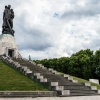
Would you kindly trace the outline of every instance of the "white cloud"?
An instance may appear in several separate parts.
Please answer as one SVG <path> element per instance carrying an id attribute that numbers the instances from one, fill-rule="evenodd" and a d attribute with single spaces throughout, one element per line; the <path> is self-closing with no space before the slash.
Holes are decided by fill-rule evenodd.
<path id="1" fill-rule="evenodd" d="M 1 14 L 0 21 L 0 25 L 2 28 L 2 15 L 4 8 L 5 5 L 11 4 L 13 9 L 14 9 L 15 14 L 14 23 L 15 36 L 17 43 L 18 43 L 20 52 L 22 56 L 28 58 L 29 54 L 34 59 L 52 58 L 55 57 L 69 56 L 79 50 L 89 48 L 95 50 L 100 48 L 100 27 L 99 29 L 100 23 L 100 10 L 99 12 L 100 6 L 100 1 L 97 2 L 93 0 L 41 0 L 14 0 L 16 1 L 11 0 L 7 1 L 8 0 L 1 0 L 0 3 L 0 16 Z M 57 14 L 57 16 L 56 17 L 53 15 Z"/>

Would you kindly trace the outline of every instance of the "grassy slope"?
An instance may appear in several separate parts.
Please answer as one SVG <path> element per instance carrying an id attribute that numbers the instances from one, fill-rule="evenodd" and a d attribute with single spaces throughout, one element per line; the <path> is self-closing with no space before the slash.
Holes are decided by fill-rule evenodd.
<path id="1" fill-rule="evenodd" d="M 4 91 L 9 90 L 16 91 L 20 90 L 18 91 L 39 91 L 37 90 L 42 91 L 48 90 L 44 88 L 44 87 L 28 78 L 22 74 L 18 72 L 12 68 L 8 66 L 5 64 L 0 60 L 0 91 Z"/>

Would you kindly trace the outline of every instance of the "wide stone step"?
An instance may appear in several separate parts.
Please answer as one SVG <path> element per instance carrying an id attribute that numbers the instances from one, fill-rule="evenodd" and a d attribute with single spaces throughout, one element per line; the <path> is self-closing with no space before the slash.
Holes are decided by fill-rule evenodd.
<path id="1" fill-rule="evenodd" d="M 56 79 L 59 80 L 63 80 L 65 81 L 68 80 L 63 77 L 59 75 L 55 75 L 55 74 L 50 73 L 48 74 L 44 74 L 42 75 L 48 78 Z"/>
<path id="2" fill-rule="evenodd" d="M 20 62 L 21 65 L 26 66 L 30 69 L 36 71 L 42 71 L 40 72 L 45 71 L 47 70 L 41 68 L 37 66 L 25 64 L 21 64 Z"/>
<path id="3" fill-rule="evenodd" d="M 82 89 L 89 90 L 91 88 L 89 87 L 88 87 L 80 85 L 67 85 L 63 87 L 65 88 L 63 89 L 72 89 L 76 90 L 74 89 L 78 90 L 77 89 L 81 90 Z"/>
<path id="4" fill-rule="evenodd" d="M 37 70 L 33 69 L 32 71 L 32 69 L 28 67 L 32 72 L 33 70 L 33 73 L 39 73 L 43 76 L 48 76 L 48 74 L 46 75 L 43 74 L 45 73 L 50 73 L 46 70 L 38 69 Z M 52 74 L 51 72 L 50 76 Z"/>
<path id="5" fill-rule="evenodd" d="M 0 97 L 40 97 L 38 96 L 43 97 L 51 97 L 56 96 L 56 92 L 52 91 L 34 91 L 36 92 L 32 91 L 20 91 L 22 92 L 18 91 L 0 91 Z"/>
<path id="6" fill-rule="evenodd" d="M 41 71 L 41 73 L 46 72 L 50 72 L 48 70 L 44 69 L 43 69 L 39 67 L 28 66 L 28 68 L 32 69 L 30 70 Z"/>
<path id="7" fill-rule="evenodd" d="M 52 90 L 54 90 L 51 88 L 54 88 L 50 85 L 51 83 L 52 82 L 57 83 L 57 86 L 55 84 L 56 88 L 58 86 L 58 88 L 63 87 L 63 88 L 65 91 L 68 90 L 70 91 L 70 95 L 80 96 L 91 95 L 95 95 L 96 93 L 96 91 L 93 91 L 89 88 L 91 87 L 87 87 L 82 84 L 77 83 L 73 83 L 72 80 L 68 80 L 68 79 L 63 77 L 63 76 L 51 73 L 53 72 L 49 70 L 48 70 L 41 65 L 36 65 L 31 63 L 31 62 L 23 60 L 24 59 L 18 60 L 20 59 L 14 59 L 14 61 L 21 63 L 19 64 L 23 66 L 27 66 L 27 68 L 31 70 L 33 73 L 33 74 L 36 73 L 40 73 L 41 78 L 36 77 L 38 76 L 33 76 L 34 79 L 36 79 L 36 81 L 40 82 L 47 87 Z M 45 79 L 48 81 L 43 81 L 43 79 Z"/>
<path id="8" fill-rule="evenodd" d="M 79 85 L 82 86 L 82 84 L 76 83 L 74 83 L 68 80 L 63 77 L 55 75 L 46 75 L 44 76 L 43 74 L 44 78 L 47 78 L 49 82 L 52 81 L 58 81 L 59 83 L 59 85 L 77 85 L 75 86 Z"/>
<path id="9" fill-rule="evenodd" d="M 59 82 L 59 86 L 60 85 L 72 84 L 70 81 L 66 80 L 65 80 L 66 79 L 61 76 L 58 76 L 54 74 L 50 73 L 52 72 L 47 71 L 47 74 L 46 72 L 45 74 L 46 70 L 44 70 L 37 66 L 28 66 L 29 70 L 30 68 L 34 73 L 37 72 L 42 74 L 40 75 L 42 75 L 49 80 L 47 81 L 50 82 L 54 81 L 54 82 L 58 81 Z M 25 66 L 30 65 L 32 64 L 29 64 L 22 63 L 23 66 L 25 64 Z M 30 63 L 29 61 L 28 63 Z M 62 80 L 63 78 L 64 80 Z M 48 75 L 48 73 L 49 73 L 49 74 Z"/>
<path id="10" fill-rule="evenodd" d="M 21 65 L 26 66 L 33 71 L 34 69 L 34 71 L 38 71 L 42 73 L 43 71 L 47 71 L 46 70 L 39 67 L 30 63 L 30 62 L 23 63 L 23 61 L 21 62 L 22 61 L 18 61 Z M 25 62 L 25 61 L 24 60 L 24 62 Z"/>
<path id="11" fill-rule="evenodd" d="M 61 85 L 73 85 L 73 83 L 69 82 L 62 81 L 55 79 L 48 79 L 47 77 L 48 82 L 58 82 L 60 86 Z"/>
<path id="12" fill-rule="evenodd" d="M 99 95 L 96 93 L 93 94 L 89 93 L 91 94 L 85 93 L 70 93 L 70 96 L 88 96 Z"/>
<path id="13" fill-rule="evenodd" d="M 70 90 L 70 93 L 80 93 L 91 94 L 95 94 L 96 92 L 97 91 L 87 90 Z"/>
<path id="14" fill-rule="evenodd" d="M 38 68 L 39 69 L 36 69 L 28 67 L 30 70 L 35 72 L 38 71 L 36 72 L 41 72 L 42 74 L 43 70 Z"/>

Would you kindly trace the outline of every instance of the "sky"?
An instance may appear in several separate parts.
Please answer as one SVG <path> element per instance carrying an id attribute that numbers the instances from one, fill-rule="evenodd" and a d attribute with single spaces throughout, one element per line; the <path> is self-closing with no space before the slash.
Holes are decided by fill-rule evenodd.
<path id="1" fill-rule="evenodd" d="M 13 10 L 14 10 L 15 16 L 13 23 L 14 25 L 13 29 L 15 30 L 15 35 L 16 43 L 18 44 L 20 53 L 24 58 L 28 58 L 30 54 L 31 58 L 32 59 L 36 60 L 37 59 L 46 59 L 53 58 L 68 57 L 82 49 L 86 49 L 97 50 L 100 48 L 100 0 L 0 0 L 0 33 L 2 33 L 2 21 L 3 13 L 5 5 L 11 5 Z"/>

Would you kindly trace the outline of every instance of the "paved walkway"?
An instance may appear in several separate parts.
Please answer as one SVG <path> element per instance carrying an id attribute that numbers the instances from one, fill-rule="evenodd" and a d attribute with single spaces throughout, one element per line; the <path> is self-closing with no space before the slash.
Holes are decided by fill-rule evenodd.
<path id="1" fill-rule="evenodd" d="M 100 96 L 81 96 L 75 97 L 77 96 L 73 97 L 45 97 L 31 98 L 0 98 L 0 100 L 100 100 Z"/>

